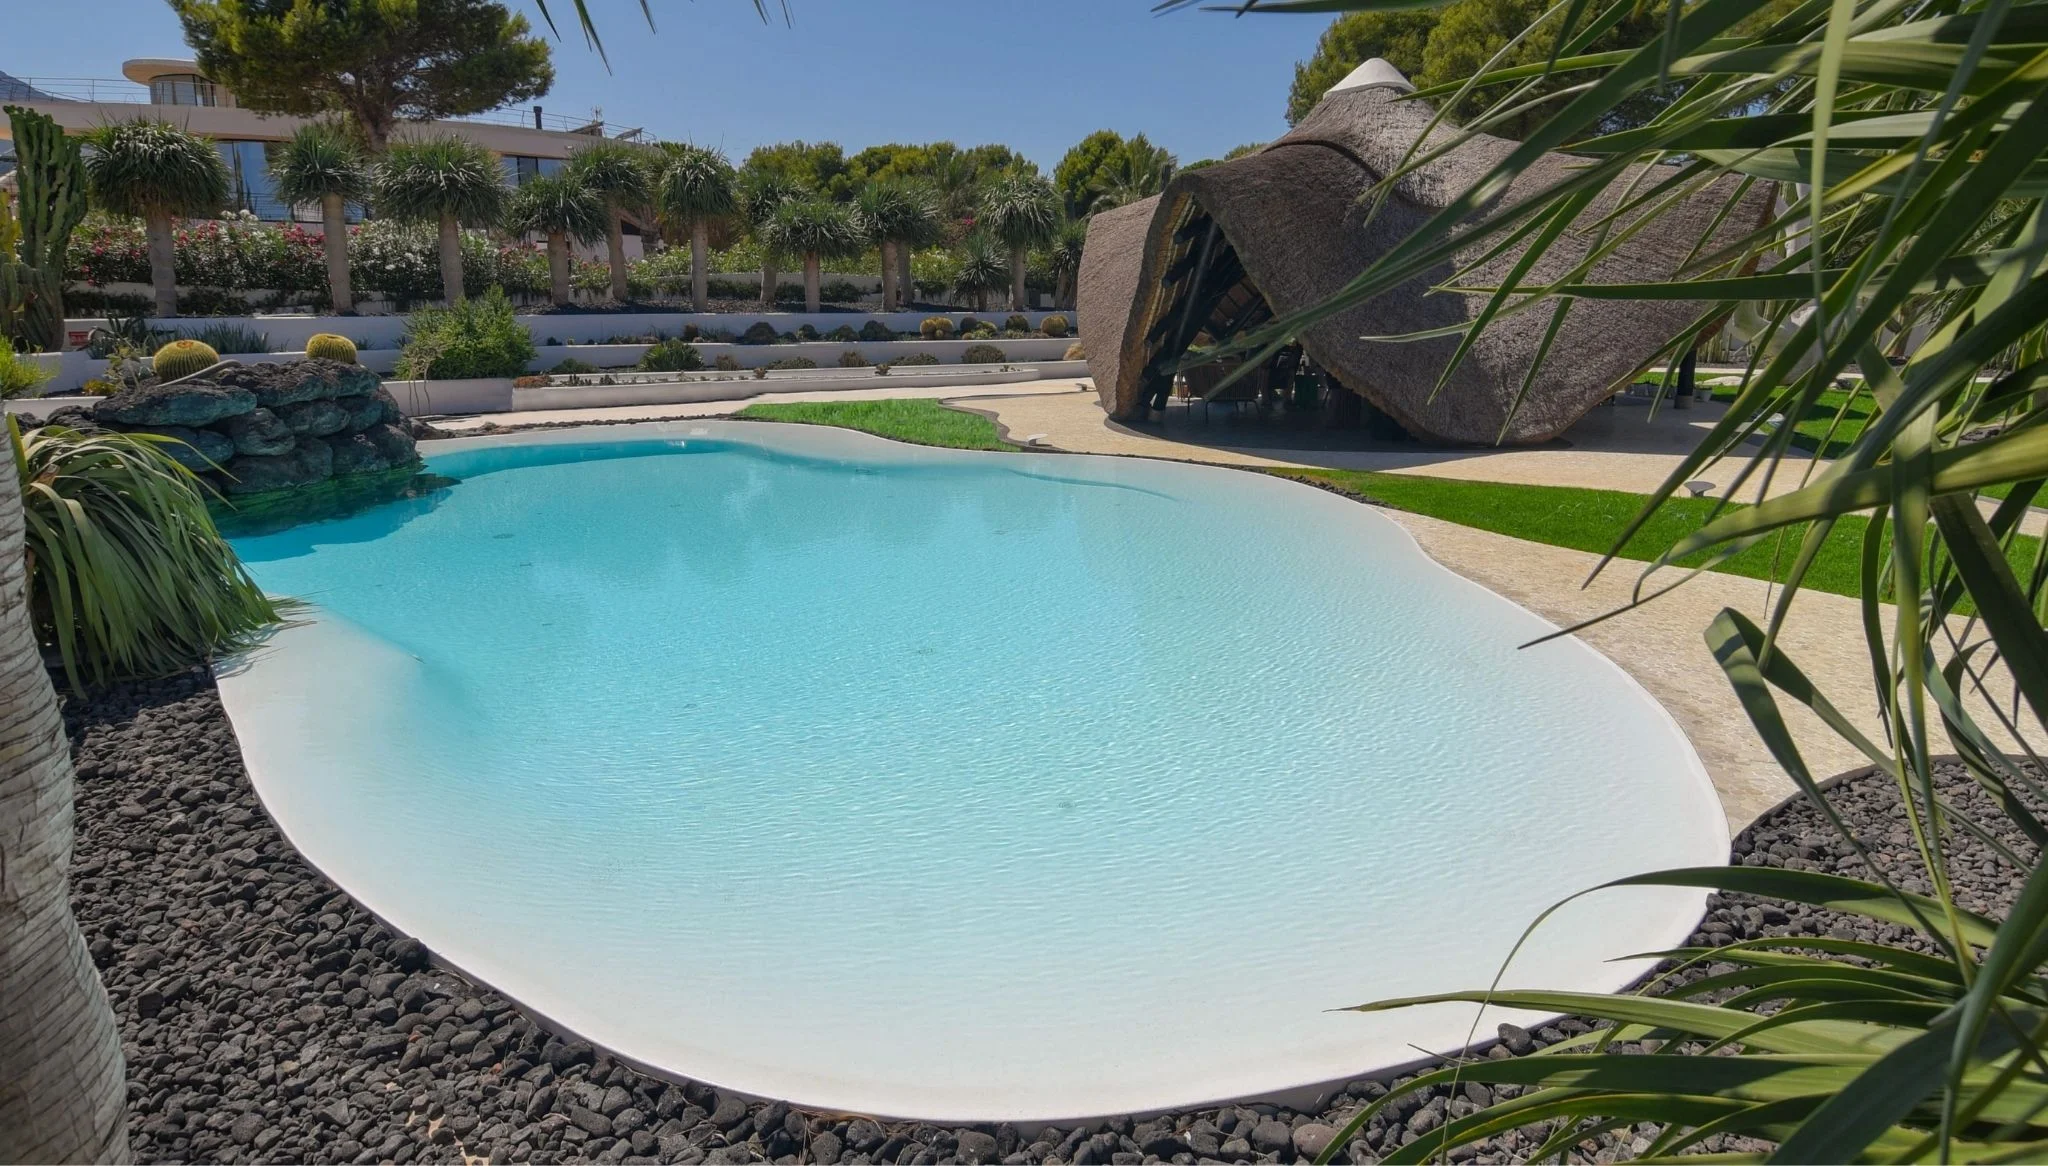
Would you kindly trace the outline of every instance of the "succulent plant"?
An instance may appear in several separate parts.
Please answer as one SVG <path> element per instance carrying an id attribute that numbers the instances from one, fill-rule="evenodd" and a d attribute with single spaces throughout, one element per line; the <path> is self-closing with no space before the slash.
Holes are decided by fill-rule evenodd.
<path id="1" fill-rule="evenodd" d="M 869 320 L 861 328 L 859 332 L 859 339 L 868 342 L 886 342 L 896 339 L 896 333 L 886 325 L 877 320 Z"/>
<path id="2" fill-rule="evenodd" d="M 837 361 L 840 368 L 856 368 L 867 367 L 872 363 L 856 349 L 849 349 L 841 354 Z"/>
<path id="3" fill-rule="evenodd" d="M 841 325 L 826 335 L 826 339 L 836 342 L 851 343 L 858 341 L 861 336 L 849 325 Z"/>
<path id="4" fill-rule="evenodd" d="M 306 343 L 305 353 L 308 359 L 326 359 L 348 364 L 356 364 L 358 357 L 356 345 L 349 338 L 329 333 L 320 333 L 309 338 Z"/>
<path id="5" fill-rule="evenodd" d="M 1031 331 L 1032 326 L 1027 316 L 1021 313 L 1012 313 L 1004 320 L 1003 331 L 1016 331 L 1027 332 Z"/>
<path id="6" fill-rule="evenodd" d="M 773 344 L 779 338 L 774 326 L 762 320 L 747 328 L 738 339 L 738 343 L 753 345 Z"/>
<path id="7" fill-rule="evenodd" d="M 740 371 L 741 367 L 736 357 L 728 353 L 721 353 L 715 358 L 714 367 L 720 372 L 733 372 Z"/>
<path id="8" fill-rule="evenodd" d="M 1087 360 L 1087 353 L 1083 342 L 1076 341 L 1068 347 L 1062 359 L 1069 360 Z"/>
<path id="9" fill-rule="evenodd" d="M 1007 355 L 1001 348 L 987 344 L 975 344 L 966 349 L 961 358 L 962 364 L 1001 364 L 1007 361 Z"/>
<path id="10" fill-rule="evenodd" d="M 673 372 L 678 371 L 696 371 L 703 368 L 703 362 L 699 350 L 688 342 L 675 339 L 668 339 L 655 344 L 642 357 L 638 366 L 641 371 Z"/>
<path id="11" fill-rule="evenodd" d="M 1058 338 L 1067 336 L 1072 328 L 1067 317 L 1062 314 L 1054 314 L 1046 317 L 1040 326 L 1044 335 L 1050 338 Z"/>
<path id="12" fill-rule="evenodd" d="M 939 359 L 936 355 L 926 352 L 918 352 L 900 358 L 890 363 L 895 366 L 913 366 L 936 365 L 940 363 Z"/>
<path id="13" fill-rule="evenodd" d="M 816 341 L 820 338 L 817 329 L 809 323 L 805 323 L 795 330 L 796 339 L 803 342 L 811 342 Z"/>
<path id="14" fill-rule="evenodd" d="M 220 362 L 220 357 L 214 348 L 200 341 L 189 339 L 179 339 L 166 344 L 156 351 L 152 361 L 152 370 L 160 381 L 170 381 L 197 373 Z"/>
<path id="15" fill-rule="evenodd" d="M 949 339 L 955 328 L 950 318 L 942 316 L 933 316 L 925 319 L 920 325 L 920 334 L 924 339 L 935 340 Z"/>

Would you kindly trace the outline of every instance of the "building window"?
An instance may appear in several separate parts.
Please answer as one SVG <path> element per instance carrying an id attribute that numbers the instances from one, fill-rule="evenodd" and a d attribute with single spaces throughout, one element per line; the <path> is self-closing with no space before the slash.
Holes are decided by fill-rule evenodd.
<path id="1" fill-rule="evenodd" d="M 214 83 L 201 76 L 193 74 L 170 74 L 153 78 L 149 84 L 152 103 L 164 105 L 210 106 L 233 104 Z"/>
<path id="2" fill-rule="evenodd" d="M 501 157 L 506 183 L 513 186 L 522 185 L 536 176 L 557 174 L 566 166 L 565 160 L 529 156 L 505 155 Z"/>
<path id="3" fill-rule="evenodd" d="M 270 154 L 280 144 L 257 141 L 229 141 L 217 141 L 216 147 L 226 163 L 232 177 L 232 196 L 235 209 L 250 211 L 263 220 L 282 221 L 294 218 L 290 206 L 277 199 L 273 180 L 268 167 Z"/>

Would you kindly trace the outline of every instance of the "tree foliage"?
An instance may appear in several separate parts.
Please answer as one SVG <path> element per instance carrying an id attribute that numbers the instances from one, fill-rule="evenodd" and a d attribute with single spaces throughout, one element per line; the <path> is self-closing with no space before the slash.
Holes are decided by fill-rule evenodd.
<path id="1" fill-rule="evenodd" d="M 1067 151 L 1055 168 L 1053 182 L 1070 217 L 1085 215 L 1091 207 L 1101 175 L 1125 149 L 1125 141 L 1121 134 L 1108 128 L 1091 132 Z"/>
<path id="2" fill-rule="evenodd" d="M 370 193 L 370 170 L 355 139 L 339 125 L 317 120 L 298 129 L 269 163 L 278 199 L 291 204 L 315 204 L 330 196 L 338 196 L 346 203 L 363 203 Z"/>
<path id="3" fill-rule="evenodd" d="M 738 213 L 737 174 L 722 152 L 712 148 L 692 145 L 664 144 L 664 157 L 654 183 L 654 202 L 663 217 L 686 227 L 699 221 L 724 218 Z"/>
<path id="4" fill-rule="evenodd" d="M 533 35 L 525 18 L 490 0 L 171 0 L 203 73 L 232 89 L 240 105 L 260 112 L 307 116 L 338 112 L 353 119 L 373 153 L 383 151 L 398 123 L 471 115 L 546 94 L 554 78 L 548 45 Z"/>
<path id="5" fill-rule="evenodd" d="M 602 197 L 569 172 L 535 176 L 519 186 L 508 200 L 503 225 L 514 232 L 547 234 L 559 232 L 574 240 L 587 243 L 603 237 L 607 223 L 605 203 Z"/>
<path id="6" fill-rule="evenodd" d="M 166 121 L 140 119 L 95 126 L 84 134 L 86 180 L 93 203 L 114 214 L 141 217 L 204 217 L 218 213 L 228 201 L 232 181 L 225 163 L 211 142 Z"/>
<path id="7" fill-rule="evenodd" d="M 378 162 L 373 179 L 373 202 L 380 213 L 401 221 L 434 224 L 445 215 L 466 226 L 495 225 L 503 212 L 507 194 L 500 165 L 489 150 L 469 140 L 451 135 L 419 142 L 403 142 L 392 146 Z"/>
<path id="8" fill-rule="evenodd" d="M 1552 7 L 1546 0 L 1456 0 L 1437 8 L 1354 12 L 1338 17 L 1324 33 L 1311 60 L 1298 63 L 1286 110 L 1290 125 L 1305 116 L 1330 88 L 1366 59 L 1384 58 L 1420 87 L 1455 85 L 1485 70 L 1496 54 Z M 1589 46 L 1591 51 L 1620 50 L 1645 44 L 1663 31 L 1665 16 L 1662 6 L 1636 6 L 1623 10 L 1616 25 Z M 1618 102 L 1601 124 L 1609 132 L 1642 123 L 1669 99 L 1667 90 L 1651 87 Z M 1540 66 L 1549 55 L 1555 39 L 1538 34 L 1517 44 L 1493 67 Z M 1480 89 L 1448 111 L 1466 120 L 1508 90 L 1503 86 Z M 1526 134 L 1548 113 L 1547 105 L 1512 118 L 1493 131 L 1512 138 Z M 1558 75 L 1546 79 L 1524 96 L 1556 92 L 1575 82 L 1570 76 Z"/>

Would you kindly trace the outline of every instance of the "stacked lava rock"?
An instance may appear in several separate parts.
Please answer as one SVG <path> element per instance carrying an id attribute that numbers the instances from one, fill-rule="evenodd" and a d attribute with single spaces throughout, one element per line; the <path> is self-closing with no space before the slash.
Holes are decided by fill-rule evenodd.
<path id="1" fill-rule="evenodd" d="M 401 411 L 376 374 L 358 364 L 315 358 L 295 362 L 217 365 L 199 376 L 131 388 L 95 404 L 92 420 L 108 429 L 158 434 L 185 444 L 164 447 L 186 466 L 203 473 L 225 494 L 242 495 L 306 485 L 333 477 L 410 466 L 418 461 L 414 440 L 403 425 Z"/>

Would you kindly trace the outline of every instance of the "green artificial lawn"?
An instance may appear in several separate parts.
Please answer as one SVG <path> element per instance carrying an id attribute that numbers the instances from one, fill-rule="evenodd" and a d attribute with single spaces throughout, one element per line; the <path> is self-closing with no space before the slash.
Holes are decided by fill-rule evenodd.
<path id="1" fill-rule="evenodd" d="M 1643 505 L 1646 496 L 1622 492 L 1566 487 L 1491 483 L 1378 472 L 1289 468 L 1271 472 L 1393 508 L 1545 544 L 1604 554 Z M 1861 547 L 1868 519 L 1853 514 L 1838 520 L 1805 578 L 1805 588 L 1851 596 L 1859 593 Z M 1705 523 L 1715 505 L 1711 500 L 1681 497 L 1668 499 L 1622 549 L 1623 558 L 1650 560 Z M 1761 579 L 1780 578 L 1797 556 L 1804 525 L 1756 544 L 1718 565 L 1715 570 Z M 2039 543 L 2033 536 L 2016 535 L 2007 555 L 2021 578 L 2025 578 Z M 1696 565 L 1708 556 L 1699 553 L 1680 560 L 1681 565 Z"/>
<path id="2" fill-rule="evenodd" d="M 1876 413 L 1875 402 L 1869 393 L 1860 391 L 1830 389 L 1823 391 L 1810 417 L 1795 426 L 1791 445 L 1825 458 L 1838 457 L 1847 451 Z M 1726 403 L 1734 401 L 1737 389 L 1719 388 L 1712 394 L 1715 401 Z"/>
<path id="3" fill-rule="evenodd" d="M 934 400 L 920 398 L 838 402 L 814 402 L 750 405 L 735 415 L 739 419 L 840 426 L 914 444 L 960 449 L 1014 451 L 1019 447 L 1001 440 L 996 425 L 986 417 L 944 407 Z"/>
<path id="4" fill-rule="evenodd" d="M 1369 502 L 1548 545 L 1604 554 L 1644 503 L 1646 496 L 1616 491 L 1471 481 L 1379 472 L 1305 468 L 1267 471 L 1279 476 L 1326 487 Z M 987 417 L 949 409 L 930 399 L 751 405 L 738 418 L 842 426 L 916 444 L 980 450 L 1014 450 Z M 1853 596 L 1859 591 L 1861 545 L 1868 519 L 1851 515 L 1839 520 L 1805 579 L 1809 589 Z M 1669 499 L 1621 551 L 1625 558 L 1650 560 L 1704 523 L 1715 507 L 1711 500 L 1682 497 Z M 1720 571 L 1759 579 L 1780 578 L 1796 556 L 1803 526 L 1749 548 L 1715 568 Z M 2024 579 L 2039 540 L 2016 535 L 2009 555 Z M 1680 562 L 1694 566 L 1706 556 L 1697 554 Z"/>

